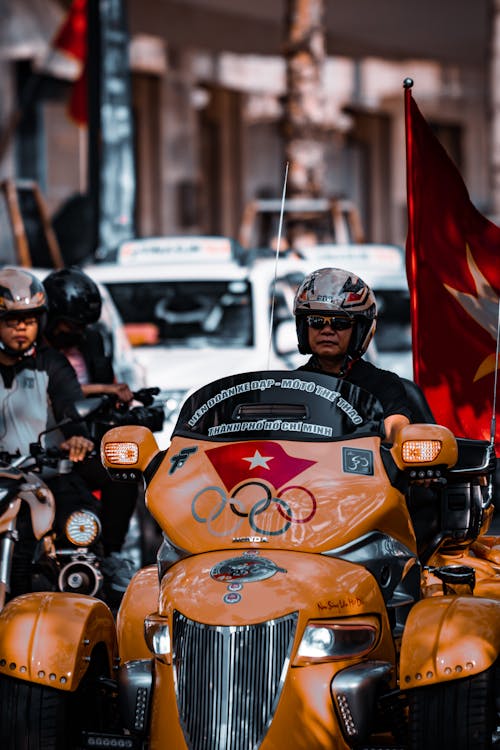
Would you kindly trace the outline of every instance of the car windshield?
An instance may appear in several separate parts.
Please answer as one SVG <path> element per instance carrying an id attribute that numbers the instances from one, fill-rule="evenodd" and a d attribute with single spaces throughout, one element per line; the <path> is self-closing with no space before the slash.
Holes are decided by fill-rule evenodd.
<path id="1" fill-rule="evenodd" d="M 223 378 L 204 386 L 189 397 L 182 408 L 173 434 L 224 441 L 261 438 L 265 436 L 277 439 L 304 441 L 328 441 L 374 435 L 383 436 L 383 408 L 375 397 L 357 386 L 330 376 L 302 371 L 257 371 Z"/>
<path id="2" fill-rule="evenodd" d="M 135 326 L 148 324 L 154 326 L 155 335 L 149 343 L 181 347 L 200 348 L 220 346 L 229 347 L 245 347 L 253 345 L 252 302 L 249 283 L 244 280 L 213 280 L 207 281 L 156 281 L 108 283 L 107 287 L 129 331 Z"/>

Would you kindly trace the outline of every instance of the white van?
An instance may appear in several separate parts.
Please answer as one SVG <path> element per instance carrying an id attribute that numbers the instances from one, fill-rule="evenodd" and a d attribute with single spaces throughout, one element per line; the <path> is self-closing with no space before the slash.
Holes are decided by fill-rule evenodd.
<path id="1" fill-rule="evenodd" d="M 180 407 L 187 393 L 213 379 L 244 371 L 286 368 L 285 360 L 277 357 L 270 341 L 269 312 L 275 266 L 269 263 L 243 264 L 240 245 L 225 237 L 159 237 L 127 241 L 119 249 L 116 263 L 98 264 L 85 267 L 85 272 L 107 288 L 124 322 L 126 331 L 136 356 L 145 369 L 147 385 L 160 387 L 165 402 L 166 422 L 164 432 L 157 437 L 162 448 L 167 444 Z"/>

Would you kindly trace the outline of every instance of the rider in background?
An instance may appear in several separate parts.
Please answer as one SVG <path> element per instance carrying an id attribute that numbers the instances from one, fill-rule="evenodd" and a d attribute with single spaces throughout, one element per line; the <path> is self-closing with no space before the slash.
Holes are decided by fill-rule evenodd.
<path id="1" fill-rule="evenodd" d="M 2 267 L 0 274 L 0 451 L 29 455 L 31 443 L 37 442 L 40 434 L 65 418 L 78 417 L 74 404 L 83 398 L 80 386 L 72 368 L 64 357 L 43 343 L 41 338 L 47 314 L 47 302 L 44 288 L 40 281 L 23 268 Z M 61 532 L 66 518 L 73 510 L 84 507 L 94 512 L 98 512 L 98 506 L 82 479 L 74 471 L 46 481 L 56 498 L 55 530 Z M 64 426 L 64 434 L 56 429 L 45 436 L 46 445 L 57 445 L 68 452 L 70 460 L 80 463 L 94 447 L 82 423 Z M 19 518 L 23 544 L 16 547 L 26 557 L 32 554 L 35 540 L 27 533 L 25 542 L 25 527 L 29 522 L 29 513 Z"/>
<path id="2" fill-rule="evenodd" d="M 376 396 L 384 410 L 384 421 L 387 441 L 392 442 L 398 430 L 410 422 L 412 414 L 405 388 L 399 376 L 392 372 L 378 368 L 362 358 L 376 329 L 377 308 L 374 294 L 365 282 L 354 274 L 338 268 L 322 268 L 306 276 L 296 292 L 294 303 L 299 352 L 303 354 L 312 354 L 307 363 L 298 369 L 326 373 L 353 383 Z"/>
<path id="3" fill-rule="evenodd" d="M 65 356 L 74 369 L 84 395 L 110 394 L 116 397 L 116 401 L 127 404 L 133 400 L 132 391 L 126 383 L 116 382 L 113 367 L 113 343 L 98 323 L 101 314 L 102 300 L 98 287 L 90 277 L 78 268 L 66 268 L 50 273 L 43 281 L 48 300 L 48 317 L 45 335 L 50 344 Z M 139 485 L 112 481 L 102 466 L 100 460 L 96 458 L 82 466 L 79 471 L 92 490 L 100 490 L 101 502 L 102 541 L 104 549 L 104 558 L 101 566 L 107 586 L 118 596 L 123 594 L 134 572 L 133 564 L 120 554 L 136 504 Z"/>

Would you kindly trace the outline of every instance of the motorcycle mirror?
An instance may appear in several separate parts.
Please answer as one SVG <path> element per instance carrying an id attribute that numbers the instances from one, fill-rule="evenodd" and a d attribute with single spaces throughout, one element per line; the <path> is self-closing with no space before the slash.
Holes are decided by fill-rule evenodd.
<path id="1" fill-rule="evenodd" d="M 75 420 L 69 417 L 67 417 L 62 420 L 53 426 L 39 433 L 37 440 L 37 443 L 30 443 L 30 455 L 35 456 L 39 452 L 43 436 L 52 432 L 67 424 L 76 422 Z"/>
<path id="2" fill-rule="evenodd" d="M 105 404 L 108 403 L 108 396 L 104 395 L 100 396 L 90 397 L 75 402 L 74 406 L 79 418 L 83 421 L 96 412 Z"/>
<path id="3" fill-rule="evenodd" d="M 65 418 L 46 430 L 42 431 L 38 436 L 37 444 L 31 444 L 30 447 L 31 454 L 33 455 L 33 448 L 36 452 L 36 446 L 40 445 L 42 437 L 47 434 L 58 429 L 63 426 L 69 424 L 74 424 L 84 420 L 88 417 L 96 412 L 108 401 L 108 396 L 104 395 L 79 400 L 74 403 L 74 415 L 65 417 Z"/>

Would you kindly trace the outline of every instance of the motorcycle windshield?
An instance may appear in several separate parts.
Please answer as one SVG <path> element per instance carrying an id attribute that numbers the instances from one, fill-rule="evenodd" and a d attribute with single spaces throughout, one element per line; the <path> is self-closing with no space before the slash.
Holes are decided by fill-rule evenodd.
<path id="1" fill-rule="evenodd" d="M 308 442 L 350 439 L 372 436 L 384 437 L 382 405 L 373 395 L 353 384 L 327 375 L 302 371 L 258 371 L 231 376 L 213 382 L 198 390 L 187 399 L 180 413 L 173 435 L 225 442 L 267 438 Z"/>
<path id="2" fill-rule="evenodd" d="M 413 538 L 404 497 L 390 482 L 380 450 L 383 437 L 383 409 L 375 397 L 352 384 L 324 375 L 299 371 L 265 371 L 240 374 L 213 382 L 191 395 L 183 406 L 169 446 L 147 487 L 146 500 L 148 508 L 173 547 L 191 553 L 250 545 L 315 552 L 332 551 L 376 529 L 381 530 L 411 547 Z"/>

